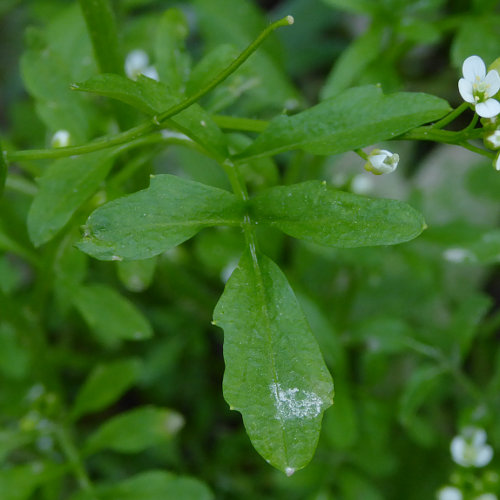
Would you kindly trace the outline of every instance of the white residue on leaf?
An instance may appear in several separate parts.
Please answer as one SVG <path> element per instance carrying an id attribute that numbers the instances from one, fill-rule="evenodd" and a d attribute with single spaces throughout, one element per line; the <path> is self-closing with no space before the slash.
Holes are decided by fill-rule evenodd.
<path id="1" fill-rule="evenodd" d="M 322 411 L 323 401 L 318 395 L 313 392 L 306 391 L 295 388 L 283 389 L 280 383 L 274 384 L 270 384 L 270 389 L 275 401 L 277 412 L 275 418 L 279 419 L 314 418 Z"/>

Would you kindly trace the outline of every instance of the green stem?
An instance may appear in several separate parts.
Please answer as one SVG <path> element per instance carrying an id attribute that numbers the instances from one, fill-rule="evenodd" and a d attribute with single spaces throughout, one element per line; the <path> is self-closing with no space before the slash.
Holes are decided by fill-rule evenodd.
<path id="1" fill-rule="evenodd" d="M 494 159 L 495 157 L 495 153 L 491 151 L 488 151 L 473 145 L 465 141 L 459 143 L 457 144 L 468 150 L 476 153 L 486 157 L 490 159 Z"/>
<path id="2" fill-rule="evenodd" d="M 368 161 L 368 155 L 361 149 L 354 149 L 356 150 L 352 150 L 359 156 L 366 161 Z"/>
<path id="3" fill-rule="evenodd" d="M 185 109 L 209 92 L 237 70 L 257 49 L 273 31 L 280 27 L 291 25 L 294 21 L 292 16 L 287 16 L 269 25 L 258 36 L 227 68 L 222 71 L 210 82 L 203 88 L 181 103 L 160 114 L 152 119 L 160 123 L 166 119 L 171 117 Z"/>
<path id="4" fill-rule="evenodd" d="M 67 429 L 61 424 L 56 430 L 56 436 L 60 446 L 68 461 L 79 484 L 81 489 L 85 491 L 88 495 L 89 500 L 98 500 L 94 490 L 94 488 L 85 468 L 80 456 L 73 442 Z"/>
<path id="5" fill-rule="evenodd" d="M 108 148 L 126 143 L 145 135 L 161 127 L 164 122 L 193 104 L 209 92 L 239 68 L 273 31 L 280 27 L 293 24 L 293 19 L 290 15 L 286 17 L 273 23 L 263 30 L 259 36 L 225 69 L 218 74 L 215 78 L 202 89 L 180 103 L 157 115 L 147 122 L 116 135 L 102 137 L 90 143 L 84 145 L 62 148 L 43 150 L 29 150 L 5 153 L 5 161 L 15 161 L 45 159 L 53 159 L 84 154 Z"/>
<path id="6" fill-rule="evenodd" d="M 466 101 L 459 106 L 443 118 L 430 127 L 436 129 L 440 129 L 444 127 L 450 123 L 466 110 L 469 108 L 469 104 Z"/>

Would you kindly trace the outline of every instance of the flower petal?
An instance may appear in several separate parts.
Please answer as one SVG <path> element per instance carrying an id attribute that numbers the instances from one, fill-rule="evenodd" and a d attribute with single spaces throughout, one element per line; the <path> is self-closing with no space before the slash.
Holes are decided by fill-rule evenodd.
<path id="1" fill-rule="evenodd" d="M 471 82 L 463 78 L 461 78 L 458 83 L 458 88 L 461 96 L 464 100 L 465 101 L 471 103 L 475 103 L 474 97 L 473 94 L 473 86 Z"/>
<path id="2" fill-rule="evenodd" d="M 495 95 L 500 89 L 500 76 L 496 70 L 490 70 L 484 79 L 484 83 L 488 85 L 489 87 L 487 91 L 487 97 L 491 97 Z"/>
<path id="3" fill-rule="evenodd" d="M 484 118 L 490 118 L 494 117 L 500 113 L 500 102 L 494 99 L 490 98 L 485 101 L 486 102 L 478 103 L 475 107 L 476 113 L 480 116 Z"/>
<path id="4" fill-rule="evenodd" d="M 463 75 L 465 79 L 474 82 L 478 76 L 482 81 L 486 74 L 486 68 L 485 64 L 481 58 L 476 55 L 474 55 L 467 58 L 464 62 L 462 68 Z"/>
<path id="5" fill-rule="evenodd" d="M 466 463 L 464 459 L 466 447 L 466 443 L 463 437 L 459 435 L 460 436 L 455 436 L 452 440 L 450 447 L 451 454 L 454 461 L 460 465 L 465 465 Z"/>
<path id="6" fill-rule="evenodd" d="M 485 466 L 492 460 L 493 456 L 493 449 L 488 445 L 483 445 L 478 449 L 477 454 L 474 461 L 474 465 L 477 467 L 483 467 Z"/>

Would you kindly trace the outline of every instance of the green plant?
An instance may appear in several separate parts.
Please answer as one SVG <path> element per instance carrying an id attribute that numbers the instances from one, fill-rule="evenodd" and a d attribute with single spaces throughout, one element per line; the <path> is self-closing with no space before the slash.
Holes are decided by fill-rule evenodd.
<path id="1" fill-rule="evenodd" d="M 456 391 L 463 393 L 461 419 L 487 425 L 497 440 L 500 435 L 491 422 L 498 406 L 498 350 L 492 342 L 499 316 L 486 316 L 492 302 L 481 289 L 485 266 L 497 261 L 499 236 L 494 226 L 498 208 L 478 223 L 448 195 L 445 180 L 436 194 L 422 185 L 409 202 L 355 193 L 357 174 L 346 174 L 340 156 L 353 150 L 375 175 L 394 171 L 402 154 L 378 148 L 367 154 L 361 149 L 388 141 L 405 141 L 407 157 L 411 157 L 411 143 L 431 142 L 466 149 L 498 165 L 495 70 L 483 86 L 459 89 L 466 101 L 454 107 L 433 92 L 398 91 L 397 64 L 420 43 L 438 43 L 449 31 L 456 30 L 455 57 L 460 63 L 474 52 L 493 61 L 488 47 L 472 51 L 467 36 L 470 23 L 487 22 L 487 11 L 427 24 L 421 16 L 440 16 L 443 1 L 428 2 L 420 10 L 409 2 L 324 2 L 371 15 L 372 25 L 346 49 L 322 87 L 320 103 L 309 107 L 280 66 L 276 30 L 294 23 L 289 14 L 259 31 L 265 23 L 250 1 L 198 0 L 191 2 L 209 51 L 194 64 L 188 48 L 189 26 L 183 10 L 169 7 L 161 16 L 126 17 L 126 13 L 155 2 L 123 2 L 118 12 L 126 29 L 122 46 L 113 9 L 109 0 L 82 0 L 61 9 L 56 1 L 41 2 L 32 12 L 52 18 L 43 28 L 30 28 L 20 66 L 24 83 L 33 100 L 12 108 L 21 125 L 4 137 L 0 181 L 5 187 L 0 224 L 1 320 L 1 373 L 8 382 L 0 403 L 5 409 L 5 429 L 0 436 L 0 455 L 15 465 L 0 470 L 0 487 L 8 500 L 31 498 L 113 499 L 212 498 L 202 481 L 157 470 L 164 464 L 214 482 L 237 448 L 224 459 L 221 445 L 213 471 L 197 445 L 211 433 L 203 419 L 216 420 L 211 404 L 218 396 L 197 380 L 207 377 L 214 354 L 205 335 L 214 304 L 213 325 L 224 329 L 224 399 L 241 414 L 252 445 L 265 460 L 288 476 L 310 463 L 318 443 L 323 414 L 333 402 L 332 368 L 337 385 L 336 408 L 326 413 L 326 446 L 342 451 L 338 458 L 322 466 L 346 470 L 339 487 L 341 498 L 382 498 L 373 479 L 394 471 L 394 453 L 383 452 L 393 421 L 389 412 L 423 450 L 439 444 L 439 426 L 446 427 L 441 404 Z M 496 199 L 494 170 L 481 166 L 468 176 L 468 195 Z M 202 414 L 186 444 L 195 465 L 187 466 L 176 437 L 196 399 Z M 131 466 L 104 451 L 120 454 L 146 453 L 145 467 Z M 492 378 L 484 393 L 465 370 L 467 361 L 479 363 L 477 379 Z M 477 276 L 465 279 L 455 263 L 466 261 L 482 267 Z M 164 386 L 185 376 L 194 392 L 184 395 Z M 223 494 L 253 497 L 242 478 Z M 119 405 L 132 388 L 140 388 L 139 404 Z M 378 393 L 400 391 L 401 395 L 383 405 L 376 401 Z M 332 498 L 326 479 L 313 498 Z M 344 177 L 333 186 L 329 160 Z M 48 134 L 52 148 L 31 149 Z M 416 239 L 426 227 L 424 214 L 430 227 L 413 245 L 390 246 Z M 389 379 L 394 374 L 407 382 L 404 390 Z M 277 481 L 270 498 L 277 498 L 285 488 Z M 468 109 L 476 108 L 469 123 L 460 123 Z M 468 67 L 479 60 L 466 60 L 463 77 L 470 81 Z M 482 341 L 473 359 L 472 346 L 475 336 Z M 349 353 L 362 357 L 358 367 L 349 361 Z M 228 279 L 220 298 L 219 274 Z M 389 196 L 398 198 L 401 186 L 394 185 Z M 367 393 L 355 396 L 358 381 Z M 65 478 L 70 471 L 79 488 Z M 111 418 L 102 412 L 114 404 Z M 442 474 L 431 487 L 446 481 Z M 30 149 L 18 149 L 27 139 Z M 476 143 L 485 138 L 486 150 Z M 305 2 L 287 2 L 297 8 Z"/>

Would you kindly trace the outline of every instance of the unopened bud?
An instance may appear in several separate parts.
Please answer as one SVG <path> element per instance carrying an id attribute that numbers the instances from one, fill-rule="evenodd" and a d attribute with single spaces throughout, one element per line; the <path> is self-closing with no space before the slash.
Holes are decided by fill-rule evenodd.
<path id="1" fill-rule="evenodd" d="M 374 149 L 368 156 L 368 160 L 366 163 L 364 168 L 369 171 L 376 175 L 391 173 L 396 170 L 399 162 L 399 155 L 386 150 Z"/>

